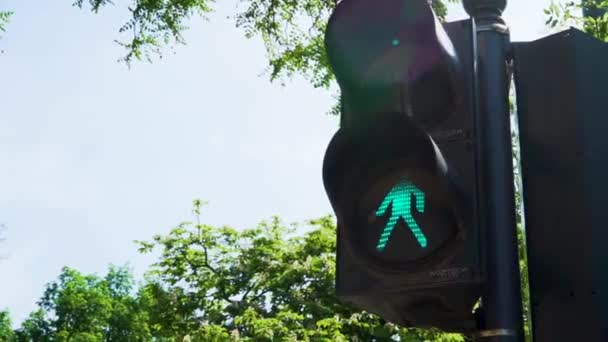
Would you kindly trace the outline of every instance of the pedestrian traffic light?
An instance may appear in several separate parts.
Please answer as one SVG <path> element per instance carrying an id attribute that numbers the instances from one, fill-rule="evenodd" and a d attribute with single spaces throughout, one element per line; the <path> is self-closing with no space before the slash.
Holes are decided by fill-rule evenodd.
<path id="1" fill-rule="evenodd" d="M 341 127 L 328 145 L 323 166 L 324 185 L 338 221 L 337 293 L 340 298 L 395 323 L 406 326 L 435 327 L 451 331 L 471 331 L 475 329 L 473 308 L 480 295 L 484 278 L 479 223 L 481 214 L 477 209 L 477 151 L 474 108 L 474 65 L 471 21 L 461 21 L 442 25 L 436 17 L 427 0 L 345 0 L 338 3 L 327 24 L 325 43 L 328 58 L 342 92 L 342 108 Z"/>
<path id="2" fill-rule="evenodd" d="M 606 87 L 608 83 L 608 45 L 576 29 L 570 29 L 533 42 L 515 44 L 514 51 L 521 148 L 522 170 L 532 321 L 534 340 L 539 342 L 570 341 L 608 341 L 608 249 L 605 244 L 608 239 L 606 200 L 608 189 L 608 141 L 605 134 L 608 123 L 608 108 L 606 104 Z"/>

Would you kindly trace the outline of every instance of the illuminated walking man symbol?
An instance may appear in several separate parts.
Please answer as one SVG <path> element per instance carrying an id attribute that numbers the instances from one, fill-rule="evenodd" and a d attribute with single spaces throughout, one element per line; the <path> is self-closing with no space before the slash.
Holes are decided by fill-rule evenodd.
<path id="1" fill-rule="evenodd" d="M 402 218 L 408 226 L 416 238 L 420 246 L 424 249 L 427 245 L 427 240 L 411 213 L 412 209 L 411 204 L 412 195 L 414 195 L 416 204 L 416 208 L 418 212 L 423 213 L 425 206 L 425 200 L 424 193 L 412 183 L 404 180 L 397 184 L 385 197 L 382 203 L 376 212 L 376 216 L 383 216 L 392 201 L 392 211 L 391 216 L 386 225 L 379 239 L 377 246 L 377 250 L 381 252 L 385 249 L 392 232 L 399 219 Z"/>

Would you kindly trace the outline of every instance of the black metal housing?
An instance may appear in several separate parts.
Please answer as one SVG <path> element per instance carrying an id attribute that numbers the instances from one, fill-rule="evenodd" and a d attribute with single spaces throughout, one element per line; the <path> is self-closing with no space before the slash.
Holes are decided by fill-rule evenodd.
<path id="1" fill-rule="evenodd" d="M 517 100 L 519 115 L 523 182 L 533 331 L 535 342 L 587 341 L 592 342 L 608 341 L 608 232 L 608 134 L 608 108 L 606 100 L 608 95 L 608 45 L 576 29 L 572 29 L 532 42 L 515 44 Z"/>

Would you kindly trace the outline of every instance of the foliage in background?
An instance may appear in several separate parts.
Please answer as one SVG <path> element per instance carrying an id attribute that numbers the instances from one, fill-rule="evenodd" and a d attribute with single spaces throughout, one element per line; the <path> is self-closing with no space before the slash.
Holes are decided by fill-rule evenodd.
<path id="1" fill-rule="evenodd" d="M 323 35 L 328 18 L 335 5 L 335 0 L 240 0 L 237 12 L 232 18 L 237 26 L 243 29 L 247 37 L 261 37 L 264 43 L 268 59 L 268 70 L 271 81 L 279 80 L 284 81 L 296 75 L 302 76 L 315 87 L 329 88 L 335 78 L 329 67 L 323 45 Z M 196 15 L 206 20 L 213 11 L 213 0 L 132 0 L 129 8 L 130 18 L 117 32 L 126 39 L 116 41 L 126 49 L 126 54 L 120 59 L 129 65 L 134 59 L 151 61 L 154 56 L 162 57 L 164 48 L 172 48 L 176 45 L 184 44 L 183 33 L 187 28 L 186 22 Z M 604 41 L 608 41 L 608 15 L 597 19 L 581 17 L 580 10 L 584 7 L 608 8 L 608 0 L 583 0 L 582 3 L 573 1 L 563 2 L 553 2 L 545 11 L 548 17 L 547 25 L 554 27 L 573 25 L 580 28 Z M 93 13 L 98 13 L 103 7 L 114 4 L 111 0 L 76 0 L 73 5 L 80 8 L 88 6 Z M 444 20 L 447 13 L 446 3 L 457 3 L 461 0 L 430 0 L 438 16 Z M 3 30 L 13 12 L 0 12 L 0 30 Z M 338 115 L 337 105 L 330 112 Z"/>
<path id="2" fill-rule="evenodd" d="M 402 341 L 461 341 L 461 336 L 454 334 L 445 334 L 435 331 L 400 328 L 373 315 L 357 310 L 338 301 L 334 291 L 335 269 L 336 226 L 330 216 L 309 221 L 306 235 L 296 235 L 295 226 L 287 227 L 276 217 L 253 228 L 238 231 L 229 227 L 214 227 L 200 223 L 200 202 L 195 201 L 196 222 L 184 222 L 165 236 L 156 235 L 151 242 L 139 242 L 141 252 L 147 253 L 156 248 L 162 252 L 162 259 L 153 265 L 148 275 L 147 289 L 154 293 L 173 294 L 177 305 L 170 303 L 162 312 L 173 309 L 180 312 L 178 321 L 173 321 L 170 327 L 178 327 L 173 331 L 166 331 L 167 335 L 181 337 L 180 332 L 187 331 L 193 340 L 208 341 L 211 336 L 228 336 L 239 341 L 372 341 L 387 340 L 393 336 L 400 336 Z"/>
<path id="3" fill-rule="evenodd" d="M 126 62 L 129 66 L 133 59 L 140 60 L 145 59 L 152 62 L 152 56 L 156 55 L 162 58 L 163 52 L 163 47 L 185 43 L 182 34 L 187 27 L 184 23 L 194 15 L 207 19 L 206 14 L 212 11 L 209 5 L 214 0 L 133 0 L 128 8 L 131 18 L 117 30 L 121 35 L 129 37 L 125 40 L 115 40 L 128 52 L 119 60 Z M 82 9 L 87 3 L 93 13 L 97 13 L 101 8 L 114 3 L 109 0 L 86 0 L 76 0 L 73 5 Z"/>
<path id="4" fill-rule="evenodd" d="M 282 84 L 296 75 L 302 76 L 316 88 L 330 88 L 335 79 L 327 61 L 323 41 L 323 35 L 328 18 L 335 5 L 335 0 L 240 0 L 237 12 L 233 17 L 236 25 L 244 30 L 246 37 L 261 37 L 264 43 L 268 60 L 268 71 L 271 81 L 280 80 Z M 121 59 L 129 65 L 133 59 L 139 60 L 146 59 L 151 61 L 153 54 L 162 57 L 163 48 L 185 43 L 182 34 L 187 28 L 185 22 L 195 15 L 208 19 L 207 15 L 213 11 L 212 4 L 214 0 L 133 0 L 130 7 L 131 19 L 119 29 L 119 33 L 131 35 L 129 39 L 117 42 L 126 49 L 126 55 Z M 547 24 L 555 28 L 570 25 L 578 27 L 600 39 L 608 42 L 608 14 L 598 19 L 581 17 L 581 9 L 585 7 L 608 8 L 608 0 L 581 0 L 583 1 L 553 2 L 545 11 L 548 17 Z M 438 16 L 443 20 L 447 14 L 446 3 L 457 3 L 461 0 L 429 0 Z M 109 0 L 86 0 L 92 11 L 96 14 L 102 7 L 113 3 Z M 339 115 L 339 95 L 335 95 L 336 103 L 327 113 Z M 74 5 L 81 8 L 85 5 L 85 0 L 76 0 Z"/>
<path id="5" fill-rule="evenodd" d="M 10 21 L 11 16 L 12 18 L 13 12 L 9 11 L 0 11 L 0 38 L 2 37 L 2 33 L 6 32 L 6 27 Z M 5 52 L 2 50 L 0 50 L 0 54 L 1 53 Z"/>
<path id="6" fill-rule="evenodd" d="M 130 271 L 124 267 L 111 267 L 103 278 L 96 275 L 84 275 L 73 269 L 64 267 L 57 280 L 48 284 L 41 299 L 38 303 L 39 309 L 33 312 L 15 332 L 12 341 L 26 342 L 33 341 L 65 342 L 72 341 L 85 342 L 108 341 L 129 341 L 138 342 L 148 341 L 152 339 L 147 322 L 148 314 L 143 308 L 138 297 L 133 296 L 133 281 Z"/>
<path id="7" fill-rule="evenodd" d="M 137 288 L 127 267 L 111 267 L 105 276 L 87 275 L 66 267 L 55 281 L 48 284 L 35 312 L 15 331 L 11 331 L 7 313 L 0 313 L 0 341 L 39 342 L 163 341 L 167 342 L 252 341 L 361 341 L 455 342 L 466 341 L 461 335 L 430 330 L 401 328 L 382 319 L 339 302 L 334 291 L 335 267 L 336 227 L 330 216 L 309 221 L 304 234 L 295 234 L 296 226 L 286 226 L 276 217 L 253 228 L 238 230 L 226 226 L 215 227 L 200 223 L 201 201 L 194 201 L 195 222 L 183 222 L 167 234 L 154 236 L 152 240 L 137 242 L 142 253 L 158 250 L 161 256 L 150 268 L 143 283 Z"/>
<path id="8" fill-rule="evenodd" d="M 302 76 L 316 88 L 330 88 L 335 78 L 329 66 L 324 47 L 324 32 L 327 21 L 336 4 L 334 0 L 239 0 L 237 12 L 232 18 L 237 26 L 243 30 L 247 38 L 260 37 L 264 44 L 268 60 L 267 72 L 271 81 L 280 80 L 282 84 L 296 75 Z M 120 34 L 129 38 L 116 42 L 126 49 L 126 55 L 120 59 L 130 66 L 132 61 L 145 59 L 151 62 L 153 56 L 163 57 L 163 48 L 184 44 L 183 33 L 188 27 L 184 24 L 195 15 L 207 19 L 212 10 L 213 0 L 134 0 L 128 8 L 132 17 L 119 30 Z M 82 8 L 87 4 L 95 14 L 103 7 L 113 3 L 109 0 L 77 0 L 73 5 Z M 446 2 L 457 3 L 461 0 L 429 0 L 438 16 L 443 20 L 447 14 Z M 329 111 L 328 114 L 339 114 L 339 100 Z"/>
<path id="9" fill-rule="evenodd" d="M 8 23 L 9 23 L 10 19 L 13 14 L 13 12 L 9 11 L 0 11 L 0 31 L 5 32 L 5 28 Z"/>
<path id="10" fill-rule="evenodd" d="M 9 316 L 9 312 L 5 310 L 6 311 L 0 311 L 0 341 L 7 341 L 12 338 L 13 338 L 14 334 L 11 327 L 11 321 Z"/>
<path id="11" fill-rule="evenodd" d="M 568 26 L 574 26 L 586 32 L 603 41 L 608 42 L 608 0 L 584 0 L 580 2 L 569 1 L 565 2 L 561 1 L 552 1 L 549 7 L 543 11 L 547 16 L 546 24 L 555 29 L 561 29 Z M 584 9 L 597 9 L 607 11 L 604 15 L 598 18 L 586 17 L 582 15 Z"/>
<path id="12" fill-rule="evenodd" d="M 248 38 L 258 36 L 262 38 L 268 55 L 271 81 L 283 76 L 290 77 L 297 73 L 301 74 L 316 87 L 328 87 L 333 77 L 328 67 L 324 52 L 323 41 L 323 33 L 329 16 L 335 5 L 335 0 L 240 0 L 237 12 L 233 17 L 236 26 L 242 28 Z M 129 64 L 133 59 L 150 59 L 153 54 L 162 56 L 162 47 L 178 44 L 184 44 L 183 33 L 188 27 L 184 24 L 195 15 L 208 20 L 208 14 L 213 12 L 213 0 L 133 0 L 128 8 L 131 18 L 119 29 L 119 33 L 129 35 L 128 40 L 118 42 L 128 51 L 122 59 Z M 98 13 L 101 8 L 114 3 L 109 0 L 76 0 L 73 5 L 82 8 L 88 5 L 93 13 Z M 443 19 L 447 13 L 444 1 L 455 2 L 460 0 L 433 0 L 432 5 L 439 17 Z"/>

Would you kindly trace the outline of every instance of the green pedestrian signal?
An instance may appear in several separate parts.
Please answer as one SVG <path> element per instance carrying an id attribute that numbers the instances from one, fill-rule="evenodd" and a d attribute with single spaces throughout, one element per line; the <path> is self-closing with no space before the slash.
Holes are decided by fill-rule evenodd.
<path id="1" fill-rule="evenodd" d="M 392 232 L 399 219 L 402 218 L 413 233 L 419 244 L 422 248 L 426 248 L 427 244 L 427 239 L 412 214 L 412 197 L 414 195 L 416 210 L 423 214 L 425 206 L 425 196 L 423 192 L 412 183 L 404 179 L 391 189 L 391 190 L 386 196 L 376 212 L 376 216 L 383 216 L 391 202 L 392 208 L 391 215 L 378 241 L 377 250 L 382 253 L 390 239 Z"/>
<path id="2" fill-rule="evenodd" d="M 481 261 L 480 226 L 478 220 L 483 217 L 476 196 L 484 191 L 477 183 L 478 145 L 475 86 L 476 82 L 474 40 L 476 29 L 471 20 L 443 24 L 434 13 L 429 0 L 337 1 L 326 26 L 324 46 L 328 63 L 340 88 L 340 126 L 327 148 L 323 162 L 323 183 L 337 220 L 336 263 L 336 294 L 342 301 L 381 316 L 384 320 L 407 327 L 433 327 L 448 331 L 473 333 L 479 320 L 472 312 L 483 290 L 484 272 Z"/>

